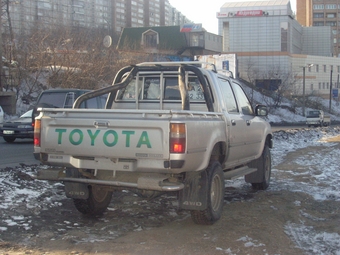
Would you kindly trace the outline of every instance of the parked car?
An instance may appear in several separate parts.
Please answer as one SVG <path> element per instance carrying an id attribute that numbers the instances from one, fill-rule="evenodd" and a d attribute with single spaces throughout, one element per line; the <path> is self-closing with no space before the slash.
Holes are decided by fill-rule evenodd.
<path id="1" fill-rule="evenodd" d="M 325 115 L 323 111 L 321 110 L 312 110 L 307 112 L 306 123 L 309 126 L 307 127 L 313 126 L 317 127 L 318 126 L 322 127 L 323 126 L 329 126 L 331 123 L 331 119 L 329 115 Z"/>
<path id="2" fill-rule="evenodd" d="M 33 110 L 32 120 L 32 124 L 34 127 L 34 122 L 35 118 L 39 114 L 37 110 L 39 108 L 72 108 L 74 102 L 79 96 L 91 91 L 92 90 L 79 89 L 75 89 L 69 88 L 71 89 L 51 89 L 43 91 L 39 96 L 36 104 Z M 102 96 L 98 97 L 92 98 L 82 103 L 81 108 L 100 109 L 105 107 L 106 100 L 106 96 Z"/>
<path id="3" fill-rule="evenodd" d="M 2 108 L 0 105 L 0 126 L 1 126 L 4 120 L 4 113 Z"/>
<path id="4" fill-rule="evenodd" d="M 31 123 L 33 110 L 29 110 L 18 118 L 17 119 L 13 119 L 2 124 L 4 125 L 0 128 L 0 136 L 2 136 L 5 141 L 10 143 L 15 141 L 18 138 L 32 138 L 33 140 L 34 134 L 34 129 Z"/>

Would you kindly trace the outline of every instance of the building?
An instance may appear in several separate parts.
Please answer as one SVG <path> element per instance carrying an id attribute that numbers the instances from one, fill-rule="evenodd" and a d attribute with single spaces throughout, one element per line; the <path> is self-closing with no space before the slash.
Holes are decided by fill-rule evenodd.
<path id="1" fill-rule="evenodd" d="M 223 5 L 217 15 L 219 26 L 219 34 L 223 36 L 223 53 L 237 54 L 238 66 L 238 76 L 246 80 L 253 82 L 258 86 L 276 88 L 289 85 L 290 89 L 289 93 L 299 95 L 305 94 L 309 95 L 314 94 L 329 96 L 331 86 L 337 83 L 337 77 L 340 72 L 340 59 L 333 57 L 332 31 L 330 26 L 304 27 L 294 17 L 289 0 L 272 0 L 270 1 L 260 1 L 228 2 Z"/>
<path id="2" fill-rule="evenodd" d="M 336 0 L 297 0 L 297 19 L 300 24 L 307 27 L 314 26 L 312 27 L 321 26 L 327 26 L 331 27 L 332 33 L 332 42 L 334 49 L 333 51 L 335 56 L 339 57 L 340 53 L 340 6 L 340 1 Z"/>
<path id="3" fill-rule="evenodd" d="M 122 50 L 138 52 L 146 52 L 152 56 L 153 54 L 153 61 L 185 61 L 194 60 L 194 56 L 201 55 L 219 54 L 222 50 L 222 37 L 205 31 L 200 24 L 186 24 L 181 27 L 177 26 L 140 27 L 136 28 L 124 28 L 121 34 L 117 47 L 118 50 Z"/>
<path id="4" fill-rule="evenodd" d="M 12 28 L 15 34 L 22 34 L 29 33 L 31 29 L 38 26 L 49 28 L 56 26 L 82 27 L 89 28 L 100 28 L 107 29 L 109 33 L 115 32 L 119 34 L 124 27 L 166 26 L 181 25 L 192 22 L 181 13 L 171 6 L 168 0 L 17 0 L 15 1 L 9 1 L 9 9 Z M 2 24 L 4 32 L 9 32 L 9 27 L 8 16 Z"/>

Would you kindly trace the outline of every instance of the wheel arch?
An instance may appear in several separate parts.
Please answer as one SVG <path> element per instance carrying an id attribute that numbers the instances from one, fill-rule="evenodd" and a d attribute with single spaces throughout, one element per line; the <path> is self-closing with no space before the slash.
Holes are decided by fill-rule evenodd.
<path id="1" fill-rule="evenodd" d="M 268 134 L 266 137 L 265 144 L 263 145 L 267 145 L 269 148 L 273 148 L 274 144 L 273 143 L 273 135 L 272 134 Z"/>
<path id="2" fill-rule="evenodd" d="M 211 152 L 210 159 L 210 161 L 216 161 L 220 162 L 221 165 L 226 161 L 227 157 L 227 146 L 225 142 L 221 141 L 220 141 L 216 143 L 215 144 Z"/>

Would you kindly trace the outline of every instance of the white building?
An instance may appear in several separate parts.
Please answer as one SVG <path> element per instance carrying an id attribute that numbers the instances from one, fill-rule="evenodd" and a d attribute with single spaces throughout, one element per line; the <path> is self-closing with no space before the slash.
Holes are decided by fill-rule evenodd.
<path id="1" fill-rule="evenodd" d="M 258 86 L 265 84 L 268 86 L 277 85 L 288 81 L 291 85 L 291 94 L 303 94 L 303 77 L 305 78 L 305 94 L 320 94 L 326 96 L 330 94 L 331 80 L 330 76 L 332 75 L 332 80 L 333 88 L 336 87 L 337 77 L 340 73 L 340 59 L 331 57 L 333 54 L 331 27 L 327 26 L 321 27 L 304 27 L 300 25 L 294 17 L 289 0 L 273 0 L 269 1 L 228 2 L 223 5 L 217 15 L 219 26 L 219 34 L 223 36 L 223 52 L 236 54 L 238 61 L 238 76 L 246 80 L 256 82 Z M 288 76 L 292 77 L 289 81 L 285 78 Z M 305 76 L 302 75 L 305 68 Z"/>

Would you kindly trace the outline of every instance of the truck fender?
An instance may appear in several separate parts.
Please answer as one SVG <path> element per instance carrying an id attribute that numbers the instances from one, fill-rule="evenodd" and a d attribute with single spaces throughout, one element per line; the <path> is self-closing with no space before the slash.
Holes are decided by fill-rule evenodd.
<path id="1" fill-rule="evenodd" d="M 187 172 L 184 183 L 184 188 L 179 193 L 179 206 L 181 209 L 192 210 L 205 210 L 207 207 L 208 186 L 208 179 L 207 172 L 204 170 L 197 172 Z"/>

